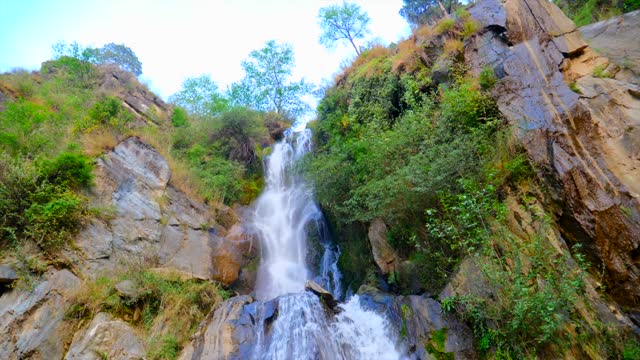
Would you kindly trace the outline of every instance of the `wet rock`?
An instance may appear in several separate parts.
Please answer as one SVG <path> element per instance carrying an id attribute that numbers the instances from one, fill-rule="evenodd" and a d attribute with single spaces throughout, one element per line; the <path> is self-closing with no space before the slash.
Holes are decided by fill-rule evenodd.
<path id="1" fill-rule="evenodd" d="M 330 309 L 334 311 L 338 309 L 337 307 L 338 303 L 332 294 L 326 290 L 321 286 L 314 281 L 308 280 L 305 285 L 305 289 L 313 293 L 318 296 L 325 305 Z"/>
<path id="2" fill-rule="evenodd" d="M 368 228 L 368 236 L 371 246 L 374 260 L 383 275 L 387 275 L 397 269 L 398 265 L 398 258 L 394 250 L 389 244 L 387 240 L 387 234 L 388 230 L 384 222 L 380 219 L 375 219 Z"/>
<path id="3" fill-rule="evenodd" d="M 485 67 L 504 69 L 504 75 L 493 89 L 500 111 L 515 128 L 516 134 L 557 204 L 560 227 L 563 236 L 571 243 L 580 242 L 597 258 L 605 264 L 609 277 L 607 286 L 614 298 L 624 304 L 635 306 L 640 303 L 640 268 L 635 254 L 640 246 L 640 206 L 635 190 L 639 185 L 636 169 L 640 168 L 640 160 L 633 156 L 633 146 L 637 125 L 633 117 L 635 105 L 627 99 L 623 105 L 600 96 L 589 98 L 573 92 L 563 80 L 579 78 L 577 82 L 584 94 L 591 94 L 590 85 L 595 93 L 603 94 L 607 82 L 592 82 L 588 75 L 601 60 L 594 58 L 586 44 L 579 37 L 572 22 L 561 13 L 552 2 L 535 0 L 508 0 L 488 7 L 494 14 L 479 15 L 477 10 L 469 10 L 486 27 L 479 36 L 471 38 L 465 50 L 465 60 L 474 73 L 478 73 Z M 608 135 L 608 124 L 630 124 L 617 136 Z M 506 16 L 506 24 L 501 23 Z M 574 69 L 581 69 L 577 74 Z"/>
<path id="4" fill-rule="evenodd" d="M 16 272 L 10 266 L 6 265 L 0 264 L 0 285 L 2 284 L 6 284 L 11 283 L 19 278 Z"/>
<path id="5" fill-rule="evenodd" d="M 84 331 L 80 331 L 75 335 L 67 353 L 65 360 L 101 359 L 105 358 L 117 360 L 144 359 L 146 354 L 143 344 L 132 327 L 126 323 L 118 319 L 114 319 L 111 315 L 104 313 L 98 313 Z"/>
<path id="6" fill-rule="evenodd" d="M 64 321 L 65 310 L 69 305 L 69 296 L 80 286 L 80 280 L 66 269 L 48 273 L 43 281 L 36 285 L 33 290 L 13 289 L 0 296 L 0 324 L 3 334 L 0 338 L 0 359 L 20 359 L 24 358 L 37 359 L 60 359 L 64 356 L 65 336 L 72 333 L 72 325 Z"/>
<path id="7" fill-rule="evenodd" d="M 180 355 L 179 360 L 222 359 L 245 359 L 249 358 L 256 340 L 254 327 L 255 315 L 245 312 L 245 308 L 255 300 L 251 297 L 246 295 L 232 298 L 224 302 L 216 311 L 211 313 L 202 323 L 200 328 L 192 337 L 192 342 L 187 345 Z"/>
<path id="8" fill-rule="evenodd" d="M 456 359 L 477 359 L 478 355 L 475 351 L 472 332 L 468 327 L 453 316 L 443 313 L 439 302 L 431 298 L 413 295 L 409 296 L 397 296 L 376 291 L 369 291 L 358 294 L 360 303 L 364 308 L 384 315 L 395 329 L 401 336 L 406 347 L 405 351 L 411 358 L 422 359 L 442 358 L 451 356 Z"/>

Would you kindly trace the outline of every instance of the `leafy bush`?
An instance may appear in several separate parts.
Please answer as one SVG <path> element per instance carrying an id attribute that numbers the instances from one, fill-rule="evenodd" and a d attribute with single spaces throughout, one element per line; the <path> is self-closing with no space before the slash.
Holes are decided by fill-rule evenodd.
<path id="1" fill-rule="evenodd" d="M 93 177 L 93 161 L 88 157 L 81 155 L 67 152 L 63 152 L 53 159 L 43 161 L 42 168 L 42 172 L 47 181 L 53 185 L 66 186 L 73 188 L 89 187 L 92 183 Z"/>
<path id="2" fill-rule="evenodd" d="M 497 80 L 495 73 L 493 69 L 489 67 L 484 67 L 481 71 L 479 75 L 479 80 L 478 80 L 480 85 L 483 90 L 488 90 L 492 88 L 495 84 Z"/>
<path id="3" fill-rule="evenodd" d="M 176 127 L 183 127 L 187 125 L 188 123 L 188 118 L 185 110 L 179 107 L 175 107 L 173 111 L 170 119 L 173 126 Z"/>
<path id="4" fill-rule="evenodd" d="M 3 243 L 17 245 L 21 242 L 28 241 L 34 242 L 47 252 L 53 252 L 64 246 L 71 237 L 79 228 L 86 213 L 86 199 L 72 192 L 67 181 L 61 181 L 57 183 L 58 178 L 53 176 L 53 183 L 48 180 L 41 169 L 36 168 L 35 163 L 21 159 L 16 160 L 3 157 L 0 162 L 0 239 Z"/>

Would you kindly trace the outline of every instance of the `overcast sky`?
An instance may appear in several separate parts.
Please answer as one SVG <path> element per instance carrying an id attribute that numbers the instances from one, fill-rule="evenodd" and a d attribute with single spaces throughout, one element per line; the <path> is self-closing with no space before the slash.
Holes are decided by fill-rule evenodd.
<path id="1" fill-rule="evenodd" d="M 265 42 L 271 39 L 292 44 L 296 59 L 295 75 L 317 84 L 335 74 L 344 60 L 353 56 L 354 50 L 346 45 L 328 51 L 318 43 L 320 30 L 317 24 L 317 12 L 321 7 L 342 2 L 333 0 L 91 0 L 0 0 L 0 73 L 16 68 L 39 69 L 40 63 L 52 57 L 51 46 L 59 41 L 70 42 L 76 41 L 83 46 L 100 47 L 107 43 L 124 43 L 134 51 L 144 66 L 141 78 L 156 92 L 165 98 L 179 90 L 182 82 L 187 77 L 208 74 L 223 88 L 241 78 L 243 74 L 240 63 L 252 50 L 262 48 Z M 357 0 L 371 18 L 371 38 L 376 37 L 387 43 L 406 37 L 409 33 L 409 26 L 398 14 L 403 0 Z"/>

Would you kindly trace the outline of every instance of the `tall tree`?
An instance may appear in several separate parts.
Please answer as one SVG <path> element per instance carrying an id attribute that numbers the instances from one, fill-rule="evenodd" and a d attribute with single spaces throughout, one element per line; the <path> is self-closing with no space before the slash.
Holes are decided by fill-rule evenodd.
<path id="1" fill-rule="evenodd" d="M 362 39 L 369 32 L 368 27 L 370 20 L 366 12 L 363 12 L 359 5 L 352 3 L 342 2 L 342 5 L 332 5 L 320 9 L 318 17 L 320 26 L 323 32 L 320 38 L 320 43 L 328 47 L 333 47 L 337 41 L 343 39 L 349 41 L 358 55 L 361 53 L 355 42 L 356 39 Z"/>
<path id="2" fill-rule="evenodd" d="M 132 72 L 137 76 L 142 75 L 142 65 L 132 49 L 122 44 L 109 43 L 96 51 L 95 56 L 97 62 L 103 64 L 110 63 L 118 65 L 123 70 Z"/>
<path id="3" fill-rule="evenodd" d="M 229 102 L 219 90 L 217 84 L 207 75 L 200 76 L 186 79 L 183 83 L 181 90 L 170 97 L 169 100 L 177 105 L 181 106 L 188 111 L 191 115 L 203 118 L 216 116 L 227 110 L 229 106 Z"/>
<path id="4" fill-rule="evenodd" d="M 89 62 L 95 64 L 116 64 L 123 70 L 132 72 L 137 76 L 142 75 L 142 65 L 132 49 L 122 44 L 109 43 L 100 48 L 82 47 L 76 42 L 69 44 L 62 42 L 58 42 L 53 47 L 54 58 L 58 59 L 64 56 L 74 58 L 84 62 Z"/>
<path id="5" fill-rule="evenodd" d="M 311 85 L 302 80 L 296 82 L 290 81 L 295 63 L 292 47 L 287 44 L 277 44 L 273 39 L 266 43 L 264 48 L 252 51 L 249 55 L 249 59 L 245 60 L 241 64 L 245 72 L 245 78 L 239 83 L 233 84 L 227 93 L 232 105 L 239 105 L 262 111 L 273 111 L 285 116 L 295 117 L 307 111 L 309 107 L 301 98 L 310 93 L 312 89 Z"/>
<path id="6" fill-rule="evenodd" d="M 434 22 L 440 18 L 445 17 L 449 17 L 450 13 L 460 4 L 458 0 L 403 0 L 404 4 L 399 13 L 403 17 L 412 25 L 416 27 L 430 22 Z"/>

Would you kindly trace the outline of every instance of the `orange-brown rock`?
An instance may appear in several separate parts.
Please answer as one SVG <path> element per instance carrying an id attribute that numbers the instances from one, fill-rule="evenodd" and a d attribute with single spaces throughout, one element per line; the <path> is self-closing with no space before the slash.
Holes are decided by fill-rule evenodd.
<path id="1" fill-rule="evenodd" d="M 500 110 L 514 128 L 530 159 L 536 166 L 540 178 L 546 183 L 557 208 L 558 225 L 563 237 L 570 243 L 582 243 L 606 268 L 608 290 L 617 301 L 630 306 L 640 306 L 640 205 L 638 197 L 640 162 L 635 146 L 639 127 L 637 87 L 632 84 L 606 79 L 595 79 L 590 75 L 597 64 L 602 63 L 582 39 L 572 22 L 550 2 L 541 0 L 487 0 L 469 11 L 483 26 L 484 30 L 470 40 L 465 50 L 465 60 L 477 74 L 485 67 L 493 68 L 499 80 L 494 90 Z M 576 79 L 582 95 L 570 89 L 564 78 Z M 581 71 L 566 76 L 561 71 L 570 72 L 572 67 Z"/>

